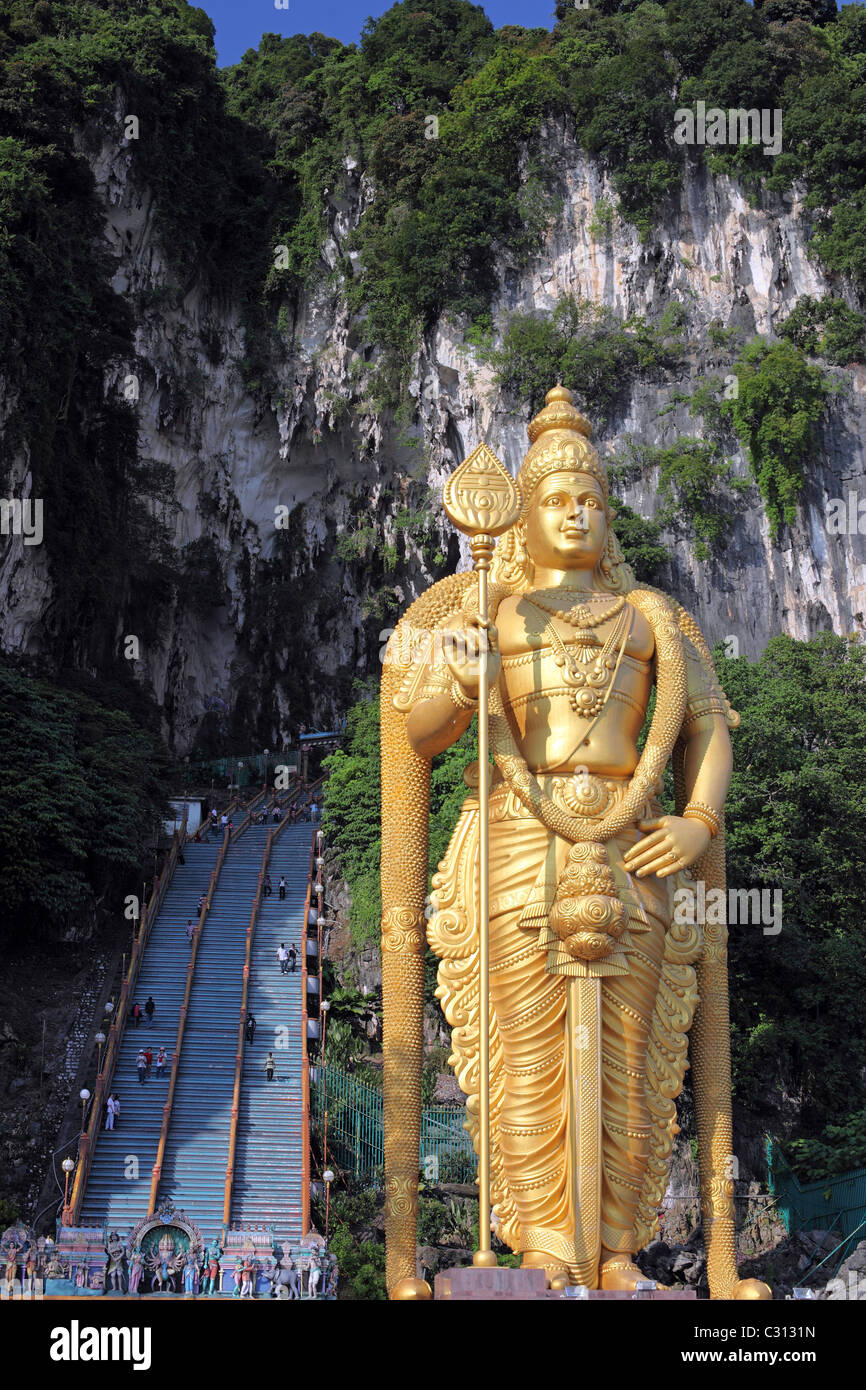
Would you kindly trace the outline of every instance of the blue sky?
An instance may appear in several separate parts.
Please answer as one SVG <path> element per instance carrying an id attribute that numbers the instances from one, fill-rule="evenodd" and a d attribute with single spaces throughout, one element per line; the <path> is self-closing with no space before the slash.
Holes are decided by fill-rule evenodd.
<path id="1" fill-rule="evenodd" d="M 378 17 L 390 8 L 393 0 L 378 4 L 373 0 L 289 0 L 289 10 L 275 8 L 274 0 L 198 0 L 214 22 L 219 66 L 236 63 L 248 48 L 258 46 L 262 32 L 273 32 L 285 35 L 318 31 L 347 43 L 357 41 L 368 16 Z M 482 6 L 496 28 L 509 24 L 551 28 L 554 20 L 554 0 L 487 0 Z"/>

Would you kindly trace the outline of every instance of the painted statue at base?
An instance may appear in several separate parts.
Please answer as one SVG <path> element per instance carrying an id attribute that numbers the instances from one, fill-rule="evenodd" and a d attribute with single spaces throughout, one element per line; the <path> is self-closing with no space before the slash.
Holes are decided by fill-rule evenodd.
<path id="1" fill-rule="evenodd" d="M 206 1249 L 206 1260 L 205 1264 L 206 1274 L 203 1285 L 203 1291 L 206 1296 L 211 1296 L 220 1292 L 221 1280 L 221 1273 L 220 1260 L 223 1252 L 218 1243 Z"/>
<path id="2" fill-rule="evenodd" d="M 117 1232 L 111 1232 L 105 1247 L 106 1259 L 106 1266 L 105 1271 L 107 1288 L 113 1291 L 123 1291 L 124 1275 L 124 1264 L 126 1256 L 126 1251 L 124 1243 L 120 1238 Z"/>
<path id="3" fill-rule="evenodd" d="M 635 580 L 612 530 L 606 473 L 569 391 L 557 386 L 529 427 L 530 446 L 517 478 L 519 516 L 496 546 L 489 578 L 490 739 L 494 765 L 489 807 L 491 1193 L 499 1237 L 530 1267 L 544 1267 L 549 1280 L 611 1290 L 633 1289 L 643 1277 L 634 1257 L 654 1237 L 677 1125 L 676 1106 L 691 1045 L 709 1281 L 712 1297 L 755 1296 L 752 1281 L 738 1282 L 734 1246 L 726 927 L 699 923 L 682 905 L 694 900 L 695 879 L 724 888 L 724 804 L 733 763 L 728 729 L 738 723 L 718 684 L 710 653 L 694 619 L 667 595 Z M 424 958 L 427 941 L 440 959 L 437 993 L 452 1031 L 452 1064 L 467 1099 L 467 1124 L 478 1149 L 479 947 L 477 888 L 479 821 L 476 771 L 445 858 L 433 880 L 435 914 L 425 920 L 430 760 L 465 733 L 478 706 L 478 574 L 443 579 L 413 604 L 388 644 L 382 686 L 382 853 L 387 1279 L 396 1296 L 414 1296 Z M 481 509 L 509 479 L 480 460 L 475 484 Z M 659 799 L 665 767 L 672 761 L 677 814 L 666 814 Z M 638 744 L 654 693 L 655 704 L 643 751 Z"/>
<path id="4" fill-rule="evenodd" d="M 27 1261 L 33 1250 L 33 1232 L 22 1222 L 15 1222 L 4 1230 L 0 1238 L 0 1258 L 5 1259 L 6 1265 L 4 1274 L 7 1289 L 11 1290 L 18 1276 L 18 1267 L 21 1267 L 22 1282 Z"/>
<path id="5" fill-rule="evenodd" d="M 318 1295 L 318 1290 L 322 1273 L 322 1267 L 320 1258 L 318 1252 L 314 1250 L 310 1257 L 308 1280 L 308 1298 L 316 1298 Z"/>
<path id="6" fill-rule="evenodd" d="M 174 1236 L 170 1229 L 164 1229 L 159 1237 L 157 1247 L 151 1250 L 146 1262 L 151 1274 L 151 1291 L 168 1292 L 175 1292 L 177 1279 L 185 1264 L 185 1252 L 177 1246 Z"/>
<path id="7" fill-rule="evenodd" d="M 291 1300 L 296 1300 L 301 1297 L 300 1278 L 299 1268 L 290 1251 L 287 1255 L 284 1255 L 281 1261 L 280 1287 L 287 1290 L 286 1296 Z"/>
<path id="8" fill-rule="evenodd" d="M 254 1293 L 257 1268 L 256 1261 L 250 1256 L 245 1256 L 240 1267 L 240 1296 L 252 1298 Z"/>

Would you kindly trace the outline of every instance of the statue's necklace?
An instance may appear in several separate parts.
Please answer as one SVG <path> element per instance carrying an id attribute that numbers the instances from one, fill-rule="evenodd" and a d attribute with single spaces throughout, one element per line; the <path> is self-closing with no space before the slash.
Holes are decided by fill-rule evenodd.
<path id="1" fill-rule="evenodd" d="M 632 625 L 628 612 L 624 612 L 626 599 L 621 597 L 604 615 L 593 620 L 593 625 L 598 625 L 607 618 L 619 616 L 603 645 L 587 631 L 578 631 L 574 639 L 577 652 L 573 655 L 551 623 L 545 624 L 555 652 L 556 665 L 562 670 L 572 709 L 585 718 L 595 719 L 604 707 L 612 687 Z M 552 616 L 559 617 L 573 626 L 572 620 L 563 613 L 555 612 Z M 527 600 L 544 611 L 550 612 L 533 598 Z M 592 669 L 585 669 L 592 660 Z"/>
<path id="2" fill-rule="evenodd" d="M 616 598 L 611 605 L 598 611 L 593 611 L 587 603 L 576 602 L 569 610 L 556 607 L 543 601 L 534 593 L 531 597 L 527 595 L 527 600 L 540 609 L 573 627 L 584 630 L 593 628 L 601 625 L 621 612 L 626 602 L 623 596 Z"/>

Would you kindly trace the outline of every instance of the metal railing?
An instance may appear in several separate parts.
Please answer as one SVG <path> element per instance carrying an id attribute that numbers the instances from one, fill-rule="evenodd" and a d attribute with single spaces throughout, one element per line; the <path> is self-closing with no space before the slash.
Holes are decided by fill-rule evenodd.
<path id="1" fill-rule="evenodd" d="M 842 1263 L 853 1247 L 855 1235 L 866 1227 L 866 1166 L 828 1178 L 803 1183 L 799 1179 L 775 1141 L 768 1136 L 766 1142 L 769 1189 L 776 1199 L 778 1212 L 787 1232 L 818 1229 L 838 1235 L 839 1243 L 832 1254 L 839 1254 L 837 1265 Z"/>
<path id="2" fill-rule="evenodd" d="M 91 1101 L 89 1118 L 80 1140 L 79 1159 L 69 1203 L 63 1206 L 62 1221 L 65 1226 L 77 1226 L 101 1123 L 102 1103 L 105 1093 L 111 1087 L 129 1007 L 129 1001 L 137 982 L 141 961 L 149 936 L 152 924 L 156 919 L 175 871 L 179 855 L 186 838 L 187 809 L 185 806 L 180 826 L 173 833 L 170 853 L 162 874 L 155 880 L 150 900 L 142 910 L 139 929 L 133 942 L 128 970 L 120 991 L 120 999 L 111 1024 L 107 1043 Z"/>
<path id="3" fill-rule="evenodd" d="M 314 1088 L 314 1110 L 318 1130 L 322 1132 L 327 1114 L 329 1156 L 343 1171 L 373 1187 L 382 1187 L 384 1179 L 383 1100 L 381 1091 L 333 1066 L 317 1067 Z M 477 1159 L 465 1126 L 465 1111 L 462 1106 L 425 1106 L 422 1111 L 419 1168 L 427 1182 L 471 1183 L 476 1179 Z"/>
<path id="4" fill-rule="evenodd" d="M 207 828 L 209 832 L 219 833 L 220 827 L 219 820 L 215 825 L 210 821 L 209 814 L 194 831 L 189 832 L 186 836 L 187 843 L 193 841 L 195 837 L 202 829 Z M 228 805 L 223 814 L 230 820 L 235 811 L 242 805 L 236 798 Z"/>
<path id="5" fill-rule="evenodd" d="M 266 839 L 248 926 L 246 932 L 242 995 L 240 1008 L 235 1072 L 229 1136 L 229 1147 L 225 1177 L 223 1223 L 226 1229 L 229 1224 L 234 1172 L 244 1056 L 244 1037 L 248 1012 L 253 936 L 260 907 L 264 880 L 273 844 L 289 821 L 284 821 L 269 831 Z"/>
<path id="6" fill-rule="evenodd" d="M 307 947 L 316 840 L 315 830 L 311 838 L 307 891 L 305 896 L 303 928 L 300 940 L 302 951 L 301 985 L 302 995 L 302 1135 L 302 1232 L 305 1236 L 310 1228 L 311 1112 L 309 1051 L 308 1046 L 308 1027 L 307 986 L 308 982 Z M 318 999 L 321 1006 L 321 966 L 320 962 L 320 986 Z"/>
<path id="7" fill-rule="evenodd" d="M 155 1161 L 153 1166 L 148 1211 L 148 1217 L 152 1217 L 156 1211 L 162 1168 L 169 1131 L 180 1058 L 197 956 L 204 925 L 218 881 L 228 847 L 229 833 L 226 829 L 214 869 L 211 874 L 207 895 L 201 911 L 197 928 L 194 934 L 188 966 L 183 1000 L 181 1006 L 175 1048 L 173 1055 L 166 1102 L 163 1108 L 163 1116 Z"/>

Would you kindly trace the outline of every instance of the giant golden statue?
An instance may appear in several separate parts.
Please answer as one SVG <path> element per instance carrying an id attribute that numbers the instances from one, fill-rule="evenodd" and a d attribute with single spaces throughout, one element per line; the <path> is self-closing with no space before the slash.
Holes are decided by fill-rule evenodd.
<path id="1" fill-rule="evenodd" d="M 642 1277 L 633 1257 L 653 1236 L 667 1177 L 690 1034 L 710 1294 L 717 1298 L 763 1296 L 763 1286 L 737 1279 L 734 1242 L 726 927 L 678 919 L 696 915 L 674 910 L 674 893 L 703 878 L 707 888 L 724 888 L 724 803 L 732 767 L 728 727 L 738 722 L 719 687 L 709 651 L 695 623 L 679 604 L 633 577 L 612 531 L 606 474 L 569 391 L 557 386 L 529 427 L 530 445 L 514 486 L 485 445 L 459 470 L 477 525 L 476 572 L 443 579 L 412 605 L 388 644 L 382 686 L 382 853 L 387 1279 L 393 1297 L 424 1296 L 415 1272 L 424 956 L 426 941 L 440 958 L 438 993 L 452 1031 L 452 1064 L 467 1099 L 467 1124 L 482 1158 L 481 1264 L 494 1263 L 485 1229 L 487 1183 L 499 1237 L 554 1282 L 626 1290 Z M 425 920 L 430 759 L 465 732 L 477 707 L 483 666 L 494 769 L 490 789 L 479 765 L 466 773 L 470 791 L 433 886 L 435 913 Z M 667 816 L 657 798 L 671 757 L 678 814 Z M 637 746 L 654 690 L 655 706 L 642 753 Z M 498 505 L 510 523 L 493 551 Z M 478 905 L 482 860 L 488 864 Z"/>

